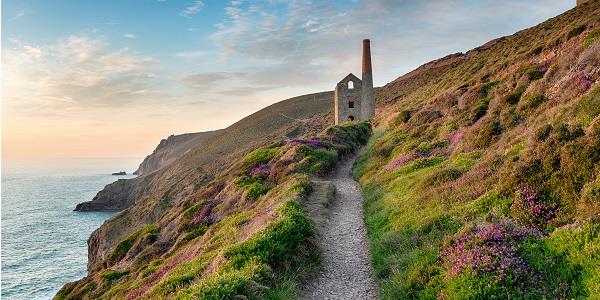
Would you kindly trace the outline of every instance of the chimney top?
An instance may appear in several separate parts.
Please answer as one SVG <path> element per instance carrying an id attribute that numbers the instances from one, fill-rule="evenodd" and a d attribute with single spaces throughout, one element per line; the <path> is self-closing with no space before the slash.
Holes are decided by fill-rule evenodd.
<path id="1" fill-rule="evenodd" d="M 365 74 L 369 74 L 372 72 L 370 46 L 370 40 L 368 39 L 364 39 L 363 42 L 362 64 L 362 68 L 363 78 L 364 79 Z"/>

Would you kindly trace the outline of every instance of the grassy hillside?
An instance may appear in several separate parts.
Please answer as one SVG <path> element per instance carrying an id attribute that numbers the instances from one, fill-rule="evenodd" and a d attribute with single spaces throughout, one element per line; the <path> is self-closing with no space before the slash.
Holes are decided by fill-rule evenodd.
<path id="1" fill-rule="evenodd" d="M 597 82 L 600 77 L 600 1 L 592 1 L 534 27 L 492 42 L 464 54 L 453 55 L 419 69 L 381 88 L 376 94 L 378 105 L 375 132 L 364 154 L 354 166 L 354 174 L 364 188 L 367 225 L 376 275 L 380 280 L 382 299 L 536 299 L 599 298 L 600 293 L 600 86 Z"/>
<path id="2" fill-rule="evenodd" d="M 371 132 L 369 123 L 357 123 L 333 127 L 308 140 L 298 139 L 284 140 L 253 151 L 231 165 L 227 171 L 165 213 L 157 222 L 136 231 L 118 243 L 102 261 L 102 266 L 94 270 L 84 279 L 65 285 L 55 299 L 234 299 L 288 299 L 295 296 L 295 281 L 319 262 L 319 253 L 314 244 L 315 229 L 312 221 L 305 212 L 302 204 L 304 197 L 313 191 L 309 176 L 326 173 L 335 167 L 339 159 L 365 144 Z"/>
<path id="3" fill-rule="evenodd" d="M 295 97 L 271 105 L 251 115 L 220 131 L 210 138 L 195 146 L 173 162 L 157 171 L 130 180 L 120 180 L 105 187 L 92 201 L 79 204 L 78 208 L 85 211 L 87 206 L 93 209 L 97 207 L 113 210 L 123 210 L 117 218 L 111 218 L 92 234 L 88 242 L 88 269 L 93 270 L 107 254 L 119 241 L 135 231 L 157 221 L 168 210 L 196 191 L 202 188 L 223 172 L 226 167 L 252 150 L 269 144 L 284 137 L 293 138 L 316 134 L 332 123 L 331 108 L 332 92 L 324 92 Z"/>

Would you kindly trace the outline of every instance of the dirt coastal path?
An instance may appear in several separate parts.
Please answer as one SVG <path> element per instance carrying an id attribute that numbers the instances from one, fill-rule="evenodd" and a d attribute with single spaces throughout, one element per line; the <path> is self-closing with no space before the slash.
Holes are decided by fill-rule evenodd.
<path id="1" fill-rule="evenodd" d="M 330 212 L 329 216 L 317 217 L 316 221 L 321 235 L 319 241 L 323 257 L 322 268 L 315 278 L 309 281 L 301 291 L 299 299 L 377 299 L 377 287 L 373 276 L 370 262 L 369 243 L 363 219 L 363 200 L 359 185 L 352 179 L 351 170 L 355 155 L 340 164 L 335 174 L 328 179 L 335 187 L 335 196 L 329 206 Z M 319 193 L 318 188 L 315 194 Z"/>

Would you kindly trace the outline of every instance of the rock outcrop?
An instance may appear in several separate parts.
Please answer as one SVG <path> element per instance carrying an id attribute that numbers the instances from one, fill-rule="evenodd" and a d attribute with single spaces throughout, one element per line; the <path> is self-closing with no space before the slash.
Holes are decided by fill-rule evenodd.
<path id="1" fill-rule="evenodd" d="M 105 188 L 98 192 L 96 196 L 90 201 L 77 204 L 74 210 L 77 211 L 119 211 L 128 207 L 134 203 L 136 194 L 132 192 L 132 188 L 134 185 L 135 179 L 120 179 L 104 187 Z"/>
<path id="2" fill-rule="evenodd" d="M 137 170 L 132 174 L 137 175 L 144 175 L 155 171 L 170 164 L 193 148 L 199 146 L 220 132 L 222 130 L 214 130 L 216 131 L 211 131 L 195 133 L 189 133 L 177 135 L 172 135 L 165 139 L 162 139 L 154 150 L 152 154 L 148 155 L 139 166 Z"/>

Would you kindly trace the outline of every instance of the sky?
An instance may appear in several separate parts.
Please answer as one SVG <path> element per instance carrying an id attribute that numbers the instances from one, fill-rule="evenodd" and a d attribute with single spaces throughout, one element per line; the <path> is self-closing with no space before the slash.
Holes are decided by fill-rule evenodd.
<path id="1" fill-rule="evenodd" d="M 359 74 L 362 39 L 371 38 L 374 84 L 381 86 L 424 63 L 451 53 L 464 52 L 497 37 L 507 35 L 534 25 L 574 7 L 576 0 L 462 0 L 352 0 L 346 1 L 222 0 L 1 0 L 2 100 L 2 159 L 143 157 L 151 152 L 161 139 L 169 135 L 223 128 L 268 105 L 294 96 L 333 89 L 336 83 L 350 72 Z"/>

